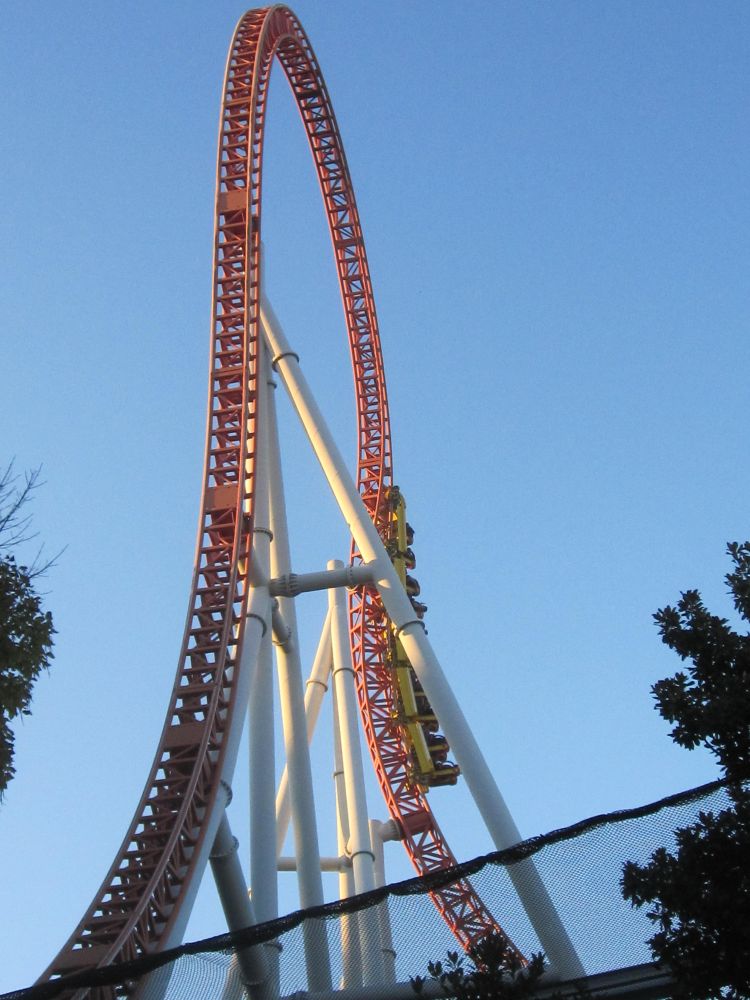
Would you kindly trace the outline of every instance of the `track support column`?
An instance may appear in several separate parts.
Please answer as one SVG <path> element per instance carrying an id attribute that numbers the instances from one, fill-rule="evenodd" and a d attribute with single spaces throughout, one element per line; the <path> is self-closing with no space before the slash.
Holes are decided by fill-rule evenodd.
<path id="1" fill-rule="evenodd" d="M 400 835 L 397 825 L 392 819 L 385 823 L 378 820 L 371 819 L 369 823 L 370 839 L 375 859 L 375 879 L 376 889 L 384 886 L 386 881 L 385 875 L 384 840 L 389 839 L 398 839 Z M 389 911 L 389 904 L 387 898 L 377 905 L 385 981 L 389 984 L 396 984 L 396 953 L 393 942 Z"/>
<path id="2" fill-rule="evenodd" d="M 334 687 L 333 696 L 334 707 L 333 714 L 334 764 L 333 778 L 336 802 L 337 836 L 337 848 L 340 857 L 345 857 L 350 837 L 350 830 L 340 730 L 341 722 L 336 702 L 336 692 Z M 343 987 L 348 988 L 362 987 L 362 954 L 359 923 L 360 913 L 354 912 L 340 915 L 340 931 L 343 968 Z M 356 894 L 352 865 L 340 867 L 338 881 L 340 899 L 346 899 Z"/>
<path id="3" fill-rule="evenodd" d="M 273 666 L 270 628 L 263 637 L 251 688 L 248 712 L 249 746 L 249 790 L 251 807 L 250 824 L 250 879 L 257 918 L 261 923 L 278 917 L 278 891 L 276 866 L 274 742 Z"/>
<path id="4" fill-rule="evenodd" d="M 324 901 L 311 764 L 309 753 L 295 604 L 293 598 L 279 597 L 279 609 L 289 630 L 289 640 L 276 646 L 276 654 L 282 722 L 286 755 L 301 907 L 308 908 L 322 905 Z M 266 407 L 267 481 L 271 532 L 273 540 L 270 552 L 270 566 L 272 575 L 277 577 L 292 572 L 274 395 L 275 384 L 272 380 L 267 348 L 261 343 L 259 351 L 261 358 Z M 323 991 L 331 988 L 331 971 L 325 927 L 322 922 L 314 920 L 304 923 L 305 950 L 309 988 L 313 991 Z"/>
<path id="5" fill-rule="evenodd" d="M 329 608 L 331 612 L 334 691 L 341 746 L 349 831 L 347 852 L 352 859 L 355 892 L 359 895 L 375 888 L 374 856 L 370 840 L 369 825 L 359 731 L 359 722 L 355 680 L 348 639 L 348 621 L 344 593 L 339 587 L 329 590 Z M 360 938 L 364 986 L 374 985 L 383 981 L 380 939 L 377 914 L 372 907 L 359 912 Z M 343 563 L 334 559 L 328 563 L 328 570 L 343 569 Z"/>

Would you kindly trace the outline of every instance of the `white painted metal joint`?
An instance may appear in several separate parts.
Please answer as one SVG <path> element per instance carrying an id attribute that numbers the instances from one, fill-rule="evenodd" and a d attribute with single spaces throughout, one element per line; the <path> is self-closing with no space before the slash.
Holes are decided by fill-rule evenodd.
<path id="1" fill-rule="evenodd" d="M 278 371 L 278 364 L 284 357 L 293 357 L 297 362 L 299 364 L 300 359 L 298 354 L 291 350 L 286 350 L 275 355 L 272 359 L 271 366 L 274 371 Z"/>
<path id="2" fill-rule="evenodd" d="M 400 825 L 392 818 L 384 822 L 380 822 L 378 832 L 379 837 L 383 842 L 390 841 L 398 841 L 402 840 L 404 835 Z"/>
<path id="3" fill-rule="evenodd" d="M 323 571 L 304 574 L 287 573 L 269 580 L 269 588 L 271 595 L 292 598 L 304 593 L 342 587 L 354 589 L 364 584 L 372 583 L 376 578 L 376 565 L 368 563 L 361 563 Z"/>
<path id="4" fill-rule="evenodd" d="M 220 783 L 221 788 L 226 792 L 226 798 L 225 807 L 229 805 L 232 801 L 233 797 L 233 791 L 231 785 L 225 780 L 221 778 Z"/>
<path id="5" fill-rule="evenodd" d="M 355 672 L 352 666 L 344 665 L 346 666 L 338 666 L 333 668 L 332 675 L 334 678 L 341 673 L 348 673 L 355 677 Z"/>
<path id="6" fill-rule="evenodd" d="M 267 625 L 266 618 L 262 615 L 253 612 L 249 612 L 247 616 L 247 620 L 254 619 L 260 622 L 262 627 L 262 635 L 265 636 L 267 629 Z"/>
<path id="7" fill-rule="evenodd" d="M 372 859 L 373 863 L 375 860 L 375 855 L 373 851 L 369 849 L 364 848 L 359 850 L 351 851 L 347 850 L 347 855 L 353 862 L 355 858 L 361 855 L 363 856 L 367 856 Z"/>
<path id="8" fill-rule="evenodd" d="M 212 848 L 209 858 L 212 861 L 223 860 L 238 852 L 239 843 L 236 837 L 232 836 L 231 841 L 224 850 L 218 850 L 216 847 Z"/>
<path id="9" fill-rule="evenodd" d="M 286 622 L 279 609 L 278 602 L 274 600 L 272 610 L 273 644 L 284 649 L 289 647 L 292 637 L 292 629 Z"/>
<path id="10" fill-rule="evenodd" d="M 348 855 L 344 854 L 339 856 L 321 856 L 320 861 L 320 867 L 321 871 L 334 873 L 348 870 L 352 868 L 352 858 Z M 277 863 L 277 870 L 280 872 L 295 872 L 299 869 L 296 857 L 284 856 L 278 856 Z"/>
<path id="11" fill-rule="evenodd" d="M 412 625 L 417 625 L 421 627 L 426 633 L 426 627 L 424 621 L 417 619 L 412 619 L 405 622 L 399 626 L 395 630 L 396 636 L 398 636 L 406 629 Z"/>
<path id="12" fill-rule="evenodd" d="M 365 562 L 357 564 L 349 564 L 343 568 L 347 576 L 347 581 L 345 585 L 351 590 L 356 588 L 361 585 L 374 582 L 379 565 L 378 560 L 370 562 Z"/>
<path id="13" fill-rule="evenodd" d="M 269 590 L 272 596 L 293 597 L 297 596 L 300 592 L 298 585 L 298 575 L 294 573 L 288 573 L 269 581 Z"/>

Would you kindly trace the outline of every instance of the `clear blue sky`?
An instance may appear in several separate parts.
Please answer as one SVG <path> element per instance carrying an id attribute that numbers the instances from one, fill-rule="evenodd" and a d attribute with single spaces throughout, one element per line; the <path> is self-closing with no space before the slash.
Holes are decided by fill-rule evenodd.
<path id="1" fill-rule="evenodd" d="M 748 6 L 732 2 L 365 3 L 301 0 L 295 6 L 320 58 L 339 120 L 358 196 L 379 310 L 393 421 L 396 476 L 409 502 L 431 637 L 525 836 L 611 809 L 635 805 L 715 776 L 710 759 L 675 749 L 652 706 L 648 687 L 679 664 L 660 644 L 650 614 L 694 585 L 726 615 L 724 543 L 749 537 L 747 443 L 748 295 Z M 31 983 L 72 930 L 104 875 L 134 809 L 156 744 L 179 650 L 192 565 L 204 432 L 216 126 L 226 48 L 243 6 L 231 2 L 31 3 L 4 5 L 0 58 L 3 382 L 2 460 L 15 455 L 18 468 L 45 467 L 35 522 L 50 551 L 67 547 L 45 585 L 58 630 L 55 667 L 38 685 L 33 714 L 18 730 L 18 774 L 0 811 L 1 991 Z M 277 73 L 268 122 L 266 233 L 271 295 L 344 448 L 353 457 L 353 398 L 341 316 L 318 194 L 296 114 Z M 330 499 L 297 434 L 290 431 L 288 472 L 297 569 L 316 569 L 348 551 Z M 467 823 L 461 789 L 434 793 L 435 808 L 461 858 L 492 848 L 478 821 Z M 188 934 L 196 938 L 224 929 L 209 885 Z M 312 646 L 323 610 L 313 600 L 303 613 Z M 239 790 L 232 820 L 243 837 L 243 793 Z M 392 846 L 390 877 L 410 873 Z M 324 851 L 334 851 L 328 813 L 321 825 Z"/>

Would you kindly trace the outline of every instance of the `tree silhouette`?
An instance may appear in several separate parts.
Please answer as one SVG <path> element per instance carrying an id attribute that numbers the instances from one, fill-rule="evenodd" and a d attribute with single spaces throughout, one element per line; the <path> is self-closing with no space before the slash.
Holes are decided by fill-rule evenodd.
<path id="1" fill-rule="evenodd" d="M 541 953 L 533 955 L 526 965 L 502 935 L 491 935 L 479 942 L 467 955 L 448 950 L 446 962 L 428 962 L 428 979 L 420 976 L 411 977 L 412 988 L 418 996 L 422 995 L 424 984 L 429 980 L 438 983 L 444 996 L 461 1000 L 522 1000 L 535 996 L 544 968 L 544 960 Z"/>
<path id="2" fill-rule="evenodd" d="M 636 906 L 650 905 L 647 914 L 658 929 L 648 943 L 656 960 L 669 966 L 675 978 L 674 997 L 683 1000 L 721 997 L 733 1000 L 750 997 L 750 729 L 750 635 L 735 632 L 726 620 L 708 613 L 697 590 L 683 592 L 676 607 L 667 606 L 654 615 L 664 642 L 686 662 L 686 670 L 656 683 L 652 689 L 658 711 L 673 727 L 670 734 L 676 743 L 688 749 L 703 745 L 716 756 L 726 782 L 732 806 L 720 812 L 700 812 L 697 822 L 675 831 L 676 845 L 672 852 L 660 847 L 645 865 L 626 863 L 622 879 L 623 895 Z M 735 567 L 725 578 L 737 612 L 743 621 L 750 624 L 750 542 L 726 547 Z"/>
<path id="3" fill-rule="evenodd" d="M 34 582 L 52 563 L 41 561 L 41 551 L 31 565 L 19 565 L 11 550 L 34 537 L 29 534 L 30 516 L 26 508 L 39 482 L 39 469 L 27 475 L 20 487 L 11 462 L 0 479 L 0 595 L 0 800 L 14 774 L 14 735 L 9 724 L 18 717 L 29 714 L 33 687 L 40 673 L 51 661 L 54 630 L 51 613 L 43 611 L 40 596 L 36 593 Z"/>

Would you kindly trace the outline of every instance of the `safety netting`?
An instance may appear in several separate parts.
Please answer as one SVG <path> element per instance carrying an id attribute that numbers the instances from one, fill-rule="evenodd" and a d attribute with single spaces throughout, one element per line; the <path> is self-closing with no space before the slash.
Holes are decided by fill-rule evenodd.
<path id="1" fill-rule="evenodd" d="M 319 981 L 327 944 L 333 988 L 356 987 L 372 979 L 357 960 L 357 942 L 375 922 L 383 949 L 390 982 L 407 982 L 411 976 L 424 975 L 428 963 L 458 946 L 430 898 L 430 892 L 467 877 L 518 949 L 526 955 L 544 950 L 510 878 L 513 867 L 532 859 L 588 976 L 652 961 L 646 941 L 654 931 L 644 909 L 634 908 L 622 898 L 619 882 L 625 861 L 646 862 L 657 847 L 674 847 L 674 831 L 697 820 L 699 812 L 717 813 L 732 806 L 722 782 L 713 782 L 641 807 L 598 816 L 431 875 L 390 884 L 367 894 L 306 910 L 238 932 L 202 940 L 132 962 L 66 977 L 3 995 L 0 1000 L 44 1000 L 92 988 L 101 996 L 130 996 L 147 977 L 168 1000 L 239 1000 L 243 993 L 235 955 L 238 949 L 279 969 L 279 993 L 284 998 L 300 992 L 312 992 L 308 976 L 313 966 L 313 981 Z"/>

